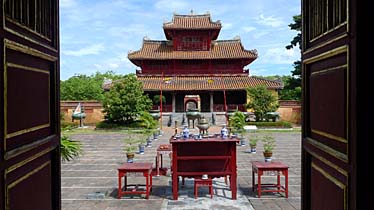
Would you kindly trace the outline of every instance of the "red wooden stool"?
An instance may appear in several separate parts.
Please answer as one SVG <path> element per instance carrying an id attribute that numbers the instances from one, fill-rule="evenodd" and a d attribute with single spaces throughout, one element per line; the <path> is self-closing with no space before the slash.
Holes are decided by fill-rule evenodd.
<path id="1" fill-rule="evenodd" d="M 195 199 L 197 198 L 198 188 L 198 187 L 203 186 L 208 186 L 209 188 L 209 192 L 211 196 L 211 198 L 213 197 L 213 193 L 212 180 L 211 178 L 205 179 L 203 179 L 195 178 L 194 183 L 194 193 Z"/>

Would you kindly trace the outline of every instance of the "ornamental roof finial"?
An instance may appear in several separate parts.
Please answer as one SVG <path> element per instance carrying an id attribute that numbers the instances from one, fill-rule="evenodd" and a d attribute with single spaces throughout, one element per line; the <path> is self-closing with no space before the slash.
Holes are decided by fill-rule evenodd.
<path id="1" fill-rule="evenodd" d="M 192 16 L 194 13 L 192 8 L 190 12 Z"/>

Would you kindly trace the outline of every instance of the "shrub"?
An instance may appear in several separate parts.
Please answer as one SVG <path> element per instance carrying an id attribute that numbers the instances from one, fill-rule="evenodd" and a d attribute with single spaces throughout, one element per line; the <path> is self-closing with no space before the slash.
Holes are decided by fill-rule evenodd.
<path id="1" fill-rule="evenodd" d="M 247 89 L 247 93 L 248 97 L 250 100 L 247 105 L 247 108 L 252 109 L 256 117 L 256 121 L 262 121 L 265 117 L 266 113 L 270 112 L 274 112 L 279 106 L 277 97 L 269 90 L 264 86 L 258 86 L 254 87 L 251 87 Z"/>
<path id="2" fill-rule="evenodd" d="M 98 122 L 96 125 L 96 128 L 103 129 L 120 129 L 125 127 L 122 126 L 117 124 L 111 123 L 107 121 L 100 121 L 102 122 Z"/>
<path id="3" fill-rule="evenodd" d="M 109 92 L 106 93 L 103 102 L 105 117 L 109 122 L 117 124 L 130 124 L 135 121 L 141 112 L 144 111 L 150 110 L 152 102 L 147 95 L 144 95 L 143 86 L 141 82 L 137 80 L 136 75 L 132 74 L 124 75 L 124 78 L 114 83 Z"/>
<path id="4" fill-rule="evenodd" d="M 78 127 L 78 123 L 76 122 L 71 122 L 61 121 L 61 129 L 62 131 L 71 130 Z"/>
<path id="5" fill-rule="evenodd" d="M 66 136 L 61 136 L 61 146 L 60 144 L 61 151 L 61 155 L 62 161 L 69 161 L 74 159 L 83 153 L 82 152 L 81 145 L 79 141 L 74 141 L 68 137 Z"/>
<path id="6" fill-rule="evenodd" d="M 292 128 L 292 127 L 291 123 L 284 121 L 278 121 L 276 122 L 249 122 L 248 125 L 256 125 L 258 127 L 268 127 L 285 128 Z"/>
<path id="7" fill-rule="evenodd" d="M 233 128 L 234 130 L 234 132 L 236 132 L 240 134 L 242 134 L 244 131 L 245 119 L 246 117 L 244 113 L 239 111 L 235 111 L 233 115 L 229 117 L 229 126 Z"/>

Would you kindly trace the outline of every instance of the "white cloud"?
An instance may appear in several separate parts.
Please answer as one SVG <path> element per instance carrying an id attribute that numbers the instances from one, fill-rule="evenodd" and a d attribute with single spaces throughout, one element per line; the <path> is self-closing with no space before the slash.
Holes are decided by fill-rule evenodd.
<path id="1" fill-rule="evenodd" d="M 132 25 L 128 25 L 125 27 L 113 27 L 109 28 L 109 34 L 113 36 L 121 37 L 128 36 L 134 36 L 134 34 L 141 36 L 139 37 L 140 39 L 148 33 L 149 31 L 144 24 L 130 24 Z"/>
<path id="2" fill-rule="evenodd" d="M 255 39 L 259 39 L 263 37 L 264 36 L 269 34 L 270 33 L 266 31 L 263 31 L 259 32 L 253 33 L 253 38 Z"/>
<path id="3" fill-rule="evenodd" d="M 70 8 L 76 6 L 77 4 L 76 0 L 60 0 L 59 6 L 61 7 L 59 8 Z"/>
<path id="4" fill-rule="evenodd" d="M 228 22 L 224 22 L 226 23 L 222 23 L 222 30 L 231 30 L 229 29 L 233 28 L 233 24 Z"/>
<path id="5" fill-rule="evenodd" d="M 166 11 L 170 13 L 171 12 L 187 12 L 183 10 L 189 9 L 188 8 L 188 3 L 182 0 L 161 0 L 155 3 L 155 8 L 159 10 Z"/>
<path id="6" fill-rule="evenodd" d="M 284 23 L 282 19 L 278 17 L 279 18 L 273 17 L 275 16 L 270 16 L 266 17 L 262 14 L 260 14 L 260 16 L 256 18 L 257 23 L 262 25 L 274 27 L 278 27 L 283 25 Z"/>
<path id="7" fill-rule="evenodd" d="M 115 69 L 116 69 L 121 65 L 118 63 L 111 63 L 109 64 L 108 64 L 110 68 Z"/>
<path id="8" fill-rule="evenodd" d="M 249 71 L 249 75 L 251 76 L 258 75 L 262 75 L 268 71 L 267 69 L 260 69 L 252 68 L 254 69 L 250 68 Z"/>
<path id="9" fill-rule="evenodd" d="M 79 56 L 94 55 L 99 54 L 102 50 L 103 52 L 104 48 L 103 44 L 94 44 L 80 49 L 78 50 L 62 50 L 62 53 L 66 55 L 75 56 Z"/>
<path id="10" fill-rule="evenodd" d="M 251 26 L 243 26 L 245 27 L 241 27 L 241 30 L 247 33 L 252 31 L 256 30 L 256 28 Z"/>
<path id="11" fill-rule="evenodd" d="M 297 49 L 293 48 L 289 50 L 288 50 L 283 47 L 278 47 L 280 48 L 269 48 L 262 56 L 258 58 L 261 63 L 274 64 L 291 64 L 296 60 L 300 59 L 300 53 Z"/>

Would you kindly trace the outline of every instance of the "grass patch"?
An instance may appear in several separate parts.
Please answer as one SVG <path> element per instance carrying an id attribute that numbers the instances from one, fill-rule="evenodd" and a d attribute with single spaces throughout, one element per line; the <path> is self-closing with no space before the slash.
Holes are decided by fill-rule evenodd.
<path id="1" fill-rule="evenodd" d="M 78 127 L 78 123 L 74 122 L 71 122 L 61 121 L 61 129 L 62 131 L 69 130 L 73 129 Z"/>
<path id="2" fill-rule="evenodd" d="M 260 129 L 255 131 L 255 132 L 260 133 L 286 133 L 291 132 L 300 133 L 301 131 L 301 129 L 299 128 L 293 128 L 291 129 L 278 130 L 264 129 Z"/>
<path id="3" fill-rule="evenodd" d="M 292 124 L 288 122 L 284 121 L 278 121 L 274 122 L 249 122 L 248 125 L 254 125 L 261 129 L 262 128 L 292 128 Z"/>

